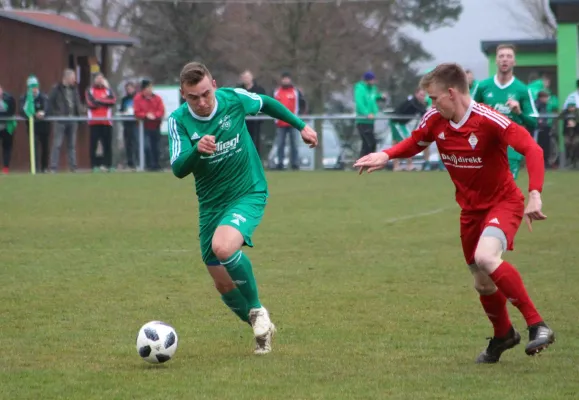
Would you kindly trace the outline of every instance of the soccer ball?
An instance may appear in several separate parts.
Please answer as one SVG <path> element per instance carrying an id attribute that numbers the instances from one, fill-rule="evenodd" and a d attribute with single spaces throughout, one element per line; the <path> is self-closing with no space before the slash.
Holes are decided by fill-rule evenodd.
<path id="1" fill-rule="evenodd" d="M 138 333 L 136 341 L 136 348 L 141 358 L 150 363 L 164 363 L 172 358 L 177 348 L 178 340 L 177 334 L 173 327 L 161 321 L 150 321 L 142 326 Z"/>

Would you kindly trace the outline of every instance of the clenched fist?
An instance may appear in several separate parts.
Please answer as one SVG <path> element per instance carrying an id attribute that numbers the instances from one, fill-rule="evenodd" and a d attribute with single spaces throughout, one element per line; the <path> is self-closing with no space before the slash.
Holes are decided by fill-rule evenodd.
<path id="1" fill-rule="evenodd" d="M 198 151 L 201 153 L 210 155 L 214 153 L 216 149 L 215 138 L 215 136 L 209 135 L 205 135 L 198 141 L 197 146 Z"/>

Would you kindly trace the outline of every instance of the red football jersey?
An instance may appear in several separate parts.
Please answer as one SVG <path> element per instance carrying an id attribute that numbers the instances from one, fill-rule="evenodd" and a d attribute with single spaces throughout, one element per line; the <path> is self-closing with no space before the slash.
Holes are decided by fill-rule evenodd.
<path id="1" fill-rule="evenodd" d="M 507 145 L 511 146 L 520 153 L 525 154 L 530 177 L 529 190 L 542 190 L 544 174 L 544 166 L 541 148 L 535 142 L 527 130 L 487 106 L 472 101 L 463 119 L 458 123 L 445 119 L 433 108 L 426 113 L 417 129 L 413 131 L 411 137 L 397 145 L 385 151 L 391 158 L 405 158 L 411 153 L 416 154 L 435 141 L 440 155 L 456 188 L 456 201 L 463 210 L 486 210 L 506 199 L 517 200 L 524 200 L 524 196 L 516 184 L 509 168 L 507 153 Z"/>

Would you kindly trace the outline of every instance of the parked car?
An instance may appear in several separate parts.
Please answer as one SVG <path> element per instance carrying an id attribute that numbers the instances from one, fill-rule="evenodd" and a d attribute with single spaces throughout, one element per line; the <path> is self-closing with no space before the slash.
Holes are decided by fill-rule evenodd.
<path id="1" fill-rule="evenodd" d="M 343 155 L 344 151 L 340 142 L 339 138 L 333 125 L 330 121 L 324 121 L 322 125 L 322 130 L 321 134 L 323 142 L 323 165 L 324 169 L 333 170 L 339 170 L 344 169 Z M 312 149 L 298 137 L 298 156 L 300 169 L 305 170 L 313 170 L 314 166 L 316 149 Z M 268 155 L 267 167 L 271 169 L 275 169 L 278 163 L 277 148 L 277 143 L 274 143 Z M 289 153 L 290 151 L 289 140 L 286 140 L 285 156 L 283 162 L 284 169 L 289 168 Z"/>

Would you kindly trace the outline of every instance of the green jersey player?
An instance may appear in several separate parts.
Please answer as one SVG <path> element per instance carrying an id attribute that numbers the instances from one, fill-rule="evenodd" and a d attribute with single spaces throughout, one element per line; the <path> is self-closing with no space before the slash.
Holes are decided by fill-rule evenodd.
<path id="1" fill-rule="evenodd" d="M 523 82 L 514 77 L 513 72 L 515 64 L 515 51 L 514 46 L 506 44 L 498 45 L 496 53 L 497 74 L 493 77 L 478 82 L 473 91 L 472 96 L 475 101 L 489 105 L 515 122 L 525 127 L 529 132 L 533 132 L 536 128 L 538 123 L 538 115 L 531 92 Z M 515 179 L 518 177 L 520 166 L 523 156 L 509 146 L 508 149 L 508 156 L 510 169 Z"/>
<path id="2" fill-rule="evenodd" d="M 247 92 L 243 89 L 218 88 L 207 67 L 195 62 L 185 65 L 180 74 L 180 92 L 185 101 L 168 119 L 170 160 L 174 175 L 181 179 L 193 173 L 199 205 L 199 236 L 202 258 L 224 303 L 242 320 L 252 326 L 256 342 L 254 354 L 265 354 L 270 352 L 275 329 L 268 312 L 261 304 L 251 262 L 241 250 L 243 246 L 253 247 L 252 236 L 263 216 L 268 196 L 268 188 L 260 158 L 244 122 L 247 115 L 255 115 L 261 112 L 288 123 L 301 132 L 302 139 L 312 147 L 317 146 L 317 133 L 276 100 L 270 97 Z"/>

